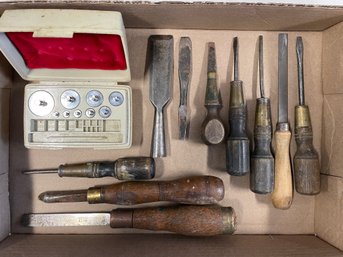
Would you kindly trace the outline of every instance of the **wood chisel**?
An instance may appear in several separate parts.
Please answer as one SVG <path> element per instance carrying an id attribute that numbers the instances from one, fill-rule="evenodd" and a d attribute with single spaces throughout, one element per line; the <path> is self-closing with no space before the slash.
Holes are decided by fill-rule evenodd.
<path id="1" fill-rule="evenodd" d="M 201 136 L 203 141 L 208 145 L 213 144 L 217 144 L 221 143 L 224 139 L 225 135 L 225 128 L 223 122 L 220 117 L 219 113 L 222 107 L 222 105 L 220 93 L 217 88 L 216 71 L 216 63 L 215 44 L 211 41 L 208 45 L 208 60 L 207 83 L 205 99 L 205 106 L 207 110 L 207 115 L 205 119 L 202 124 L 201 131 Z"/>
<path id="2" fill-rule="evenodd" d="M 56 169 L 39 169 L 23 171 L 23 173 L 28 175 L 33 174 L 46 174 L 57 173 L 61 177 L 84 177 L 91 178 L 114 177 L 120 180 L 133 180 L 152 179 L 155 175 L 155 162 L 153 158 L 149 157 L 127 157 L 125 158 L 120 158 L 115 161 L 99 162 L 92 162 L 73 164 L 69 164 L 61 165 Z"/>
<path id="3" fill-rule="evenodd" d="M 152 141 L 152 157 L 156 158 L 159 157 L 166 157 L 165 131 L 163 110 L 171 98 L 171 88 L 173 76 L 173 37 L 170 35 L 154 35 L 149 37 L 149 51 L 151 55 L 149 68 L 150 72 L 150 100 L 155 109 L 154 123 Z"/>
<path id="4" fill-rule="evenodd" d="M 284 33 L 279 34 L 278 47 L 278 121 L 275 133 L 275 181 L 274 190 L 272 194 L 272 202 L 275 208 L 282 209 L 287 209 L 291 206 L 293 194 L 292 174 L 290 156 L 290 147 L 291 133 L 288 121 L 288 35 Z"/>
<path id="5" fill-rule="evenodd" d="M 153 202 L 164 201 L 168 201 L 185 204 L 213 204 L 222 200 L 224 196 L 224 185 L 222 180 L 213 176 L 196 176 L 192 177 L 188 177 L 171 181 L 134 181 L 118 183 L 110 185 L 93 187 L 86 190 L 62 191 L 51 191 L 45 192 L 39 195 L 39 199 L 46 203 L 67 202 L 88 202 L 89 204 L 104 203 L 123 205 L 130 205 Z"/>
<path id="6" fill-rule="evenodd" d="M 247 174 L 250 170 L 250 160 L 249 139 L 247 135 L 247 108 L 243 92 L 243 82 L 238 79 L 238 39 L 236 36 L 233 41 L 234 63 L 234 80 L 230 84 L 230 92 L 229 115 L 229 134 L 227 139 L 226 150 L 226 164 L 227 172 L 231 175 L 238 176 L 242 176 Z"/>
<path id="7" fill-rule="evenodd" d="M 255 116 L 254 139 L 254 150 L 251 155 L 251 165 L 250 184 L 250 188 L 253 192 L 261 194 L 272 193 L 274 186 L 274 158 L 271 150 L 272 128 L 270 99 L 265 97 L 264 90 L 263 60 L 263 36 L 259 36 L 259 71 L 260 91 L 261 97 L 256 100 L 256 112 Z"/>
<path id="8" fill-rule="evenodd" d="M 179 139 L 184 140 L 188 137 L 189 127 L 189 120 L 187 107 L 188 93 L 188 89 L 190 84 L 190 80 L 192 72 L 192 45 L 190 37 L 181 37 L 179 47 L 179 65 L 178 69 L 180 88 L 180 103 L 178 111 L 179 123 Z"/>
<path id="9" fill-rule="evenodd" d="M 318 154 L 313 145 L 313 135 L 309 107 L 305 105 L 304 88 L 303 59 L 303 46 L 302 37 L 297 37 L 296 44 L 296 49 L 298 69 L 298 78 L 299 100 L 299 105 L 295 107 L 295 138 L 297 146 L 297 150 L 294 157 L 294 164 L 295 186 L 297 192 L 301 194 L 310 195 L 314 195 L 320 193 L 320 167 Z"/>
<path id="10" fill-rule="evenodd" d="M 89 226 L 110 226 L 113 228 L 132 228 L 156 231 L 168 231 L 180 234 L 194 236 L 210 236 L 222 234 L 232 234 L 236 229 L 236 216 L 233 208 L 229 207 L 222 207 L 214 205 L 210 206 L 186 205 L 178 206 L 131 209 L 117 209 L 107 213 L 63 213 L 29 214 L 23 214 L 21 221 L 22 225 L 28 227 Z"/>

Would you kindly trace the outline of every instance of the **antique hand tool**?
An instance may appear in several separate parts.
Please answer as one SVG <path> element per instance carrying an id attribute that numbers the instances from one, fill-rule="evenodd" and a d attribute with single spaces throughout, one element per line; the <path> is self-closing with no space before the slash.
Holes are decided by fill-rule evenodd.
<path id="1" fill-rule="evenodd" d="M 222 142 L 225 136 L 225 128 L 223 123 L 220 117 L 219 113 L 222 106 L 220 93 L 217 88 L 216 73 L 216 65 L 215 44 L 211 41 L 208 45 L 208 60 L 207 83 L 205 99 L 205 106 L 207 110 L 207 115 L 205 119 L 202 124 L 201 130 L 201 134 L 203 141 L 207 144 L 218 144 Z"/>
<path id="2" fill-rule="evenodd" d="M 179 74 L 180 92 L 180 103 L 178 112 L 179 122 L 179 139 L 185 140 L 188 136 L 189 122 L 189 118 L 187 112 L 187 108 L 188 88 L 190 83 L 190 79 L 192 71 L 192 45 L 191 41 L 189 37 L 181 37 L 179 47 L 180 48 L 179 53 L 179 66 L 178 70 Z"/>
<path id="3" fill-rule="evenodd" d="M 195 236 L 211 236 L 221 234 L 232 234 L 236 229 L 236 216 L 232 207 L 222 207 L 214 205 L 208 206 L 184 205 L 179 206 L 161 207 L 134 209 L 119 209 L 113 210 L 109 213 L 63 213 L 41 214 L 23 214 L 21 221 L 22 226 L 35 227 L 68 226 L 102 226 L 109 225 L 113 228 L 133 228 L 157 231 L 167 231 L 174 232 L 179 234 Z"/>
<path id="4" fill-rule="evenodd" d="M 297 37 L 296 44 L 296 49 L 298 69 L 298 78 L 299 100 L 299 105 L 295 107 L 295 138 L 297 145 L 297 150 L 294 157 L 294 164 L 295 186 L 297 192 L 301 194 L 310 195 L 314 195 L 320 193 L 320 168 L 318 155 L 313 145 L 313 135 L 309 107 L 305 105 L 304 92 L 303 58 L 303 43 L 301 37 Z"/>
<path id="5" fill-rule="evenodd" d="M 274 158 L 271 149 L 272 130 L 271 113 L 270 99 L 265 97 L 264 90 L 263 60 L 263 36 L 259 36 L 259 73 L 260 91 L 261 97 L 256 100 L 255 128 L 254 129 L 254 141 L 255 147 L 253 152 L 251 155 L 250 189 L 255 193 L 264 194 L 272 192 L 274 185 Z"/>
<path id="6" fill-rule="evenodd" d="M 152 142 L 152 157 L 156 158 L 159 157 L 165 157 L 166 155 L 165 133 L 163 112 L 164 108 L 171 98 L 170 94 L 173 75 L 173 37 L 169 35 L 154 35 L 149 38 L 150 55 L 151 54 L 149 71 L 150 69 L 150 102 L 154 105 L 155 109 L 154 124 Z"/>
<path id="7" fill-rule="evenodd" d="M 39 169 L 33 170 L 23 171 L 24 174 L 46 174 L 57 173 L 61 177 L 82 177 L 93 178 L 110 177 L 114 177 L 120 180 L 133 180 L 152 179 L 155 174 L 155 163 L 153 158 L 149 157 L 127 157 L 125 158 L 120 158 L 115 161 L 107 162 L 93 162 L 74 164 L 69 164 L 61 165 L 56 169 Z"/>
<path id="8" fill-rule="evenodd" d="M 224 195 L 224 185 L 222 180 L 216 177 L 210 176 L 196 176 L 170 181 L 135 181 L 125 182 L 104 186 L 92 187 L 87 190 L 65 191 L 51 191 L 40 194 L 39 199 L 47 203 L 66 202 L 82 202 L 86 201 L 91 204 L 101 203 L 105 203 L 123 205 L 131 205 L 151 202 L 164 201 L 170 201 L 185 204 L 213 204 L 223 199 Z"/>
<path id="9" fill-rule="evenodd" d="M 246 130 L 247 130 L 247 108 L 243 92 L 243 82 L 238 79 L 238 39 L 236 36 L 233 41 L 234 61 L 234 81 L 231 81 L 230 86 L 229 120 L 229 125 L 230 129 L 229 134 L 227 140 L 226 148 L 226 152 L 227 156 L 226 161 L 227 172 L 231 175 L 238 176 L 242 176 L 247 174 L 250 170 L 250 158 L 249 141 Z"/>
<path id="10" fill-rule="evenodd" d="M 291 206 L 293 195 L 292 172 L 290 158 L 290 147 L 291 133 L 288 121 L 288 35 L 284 33 L 279 34 L 278 49 L 278 87 L 279 85 L 278 94 L 278 121 L 275 134 L 275 183 L 274 190 L 272 194 L 272 202 L 275 208 L 282 209 L 287 209 Z"/>

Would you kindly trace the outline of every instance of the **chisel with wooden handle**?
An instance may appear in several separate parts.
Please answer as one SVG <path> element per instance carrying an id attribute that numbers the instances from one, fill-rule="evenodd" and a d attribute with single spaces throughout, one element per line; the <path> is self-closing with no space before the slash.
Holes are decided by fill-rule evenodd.
<path id="1" fill-rule="evenodd" d="M 134 209 L 117 209 L 107 213 L 68 213 L 34 214 L 23 214 L 21 221 L 22 225 L 28 227 L 52 227 L 75 226 L 110 226 L 113 228 L 132 228 L 156 231 L 167 231 L 190 236 L 212 236 L 222 234 L 232 234 L 236 229 L 236 216 L 232 207 L 222 207 L 214 205 L 210 206 L 205 206 L 179 205 L 181 206 L 161 207 Z"/>
<path id="2" fill-rule="evenodd" d="M 282 209 L 288 209 L 291 205 L 293 197 L 293 191 L 292 174 L 290 156 L 290 147 L 291 133 L 288 121 L 288 35 L 284 33 L 279 34 L 278 47 L 278 121 L 275 133 L 275 183 L 274 190 L 272 194 L 272 202 L 275 208 Z"/>
<path id="3" fill-rule="evenodd" d="M 213 204 L 218 202 L 224 198 L 224 185 L 222 180 L 213 176 L 193 176 L 171 181 L 136 181 L 124 182 L 105 186 L 93 187 L 86 190 L 62 191 L 50 191 L 40 194 L 39 199 L 47 203 L 66 202 L 82 202 L 86 201 L 91 204 L 101 203 L 105 203 L 121 205 L 131 205 L 138 204 L 161 201 L 170 201 L 185 204 Z"/>
<path id="4" fill-rule="evenodd" d="M 303 43 L 301 37 L 297 37 L 296 44 L 296 49 L 298 69 L 298 79 L 299 101 L 299 105 L 295 107 L 295 138 L 297 146 L 297 150 L 294 157 L 294 164 L 295 186 L 297 192 L 301 194 L 310 195 L 314 195 L 320 193 L 320 167 L 318 154 L 313 145 L 313 135 L 309 107 L 305 105 L 304 86 L 303 61 Z"/>

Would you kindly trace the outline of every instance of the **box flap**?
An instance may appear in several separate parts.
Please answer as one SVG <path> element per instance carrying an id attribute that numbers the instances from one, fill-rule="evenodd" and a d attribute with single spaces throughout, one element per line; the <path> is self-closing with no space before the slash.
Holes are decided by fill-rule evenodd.
<path id="1" fill-rule="evenodd" d="M 83 10 L 37 9 L 28 9 L 24 10 L 6 10 L 0 19 L 0 49 L 16 70 L 24 79 L 34 81 L 46 80 L 61 81 L 109 81 L 126 82 L 130 81 L 130 72 L 128 60 L 127 42 L 122 17 L 119 12 L 96 11 Z"/>

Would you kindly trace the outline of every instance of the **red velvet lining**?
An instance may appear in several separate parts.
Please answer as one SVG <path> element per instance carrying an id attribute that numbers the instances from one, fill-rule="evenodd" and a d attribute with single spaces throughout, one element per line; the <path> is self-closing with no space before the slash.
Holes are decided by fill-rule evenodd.
<path id="1" fill-rule="evenodd" d="M 71 68 L 82 69 L 122 70 L 127 69 L 124 52 L 120 36 L 119 35 L 97 34 L 76 33 L 72 38 L 41 38 L 33 37 L 31 32 L 8 32 L 6 34 L 21 54 L 27 66 L 32 69 L 38 68 L 61 69 Z"/>

